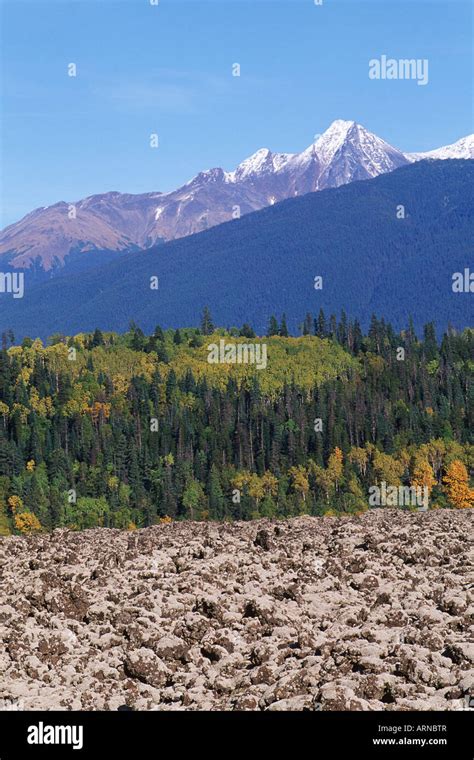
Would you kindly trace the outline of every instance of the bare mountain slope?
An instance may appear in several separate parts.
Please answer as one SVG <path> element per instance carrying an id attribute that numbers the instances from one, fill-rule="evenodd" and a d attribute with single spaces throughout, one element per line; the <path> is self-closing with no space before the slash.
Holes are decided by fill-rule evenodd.
<path id="1" fill-rule="evenodd" d="M 267 148 L 260 149 L 230 173 L 216 167 L 202 172 L 177 190 L 165 193 L 154 192 L 135 195 L 112 192 L 91 196 L 71 204 L 63 202 L 35 210 L 18 222 L 7 227 L 0 234 L 0 261 L 13 267 L 29 268 L 33 263 L 47 271 L 64 264 L 68 257 L 79 254 L 98 256 L 100 251 L 124 251 L 150 247 L 161 241 L 184 237 L 288 198 L 377 176 L 422 158 L 436 158 L 469 157 L 473 155 L 473 137 L 465 138 L 454 145 L 424 154 L 404 154 L 353 121 L 336 120 L 313 144 L 300 153 L 273 153 Z"/>

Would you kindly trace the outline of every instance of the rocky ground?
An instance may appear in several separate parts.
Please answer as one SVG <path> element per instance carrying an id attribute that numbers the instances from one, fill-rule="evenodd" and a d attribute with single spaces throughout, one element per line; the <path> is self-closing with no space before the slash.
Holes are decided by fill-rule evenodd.
<path id="1" fill-rule="evenodd" d="M 473 610 L 471 592 L 473 577 L 468 551 L 472 525 L 472 510 L 417 513 L 380 509 L 356 518 L 309 518 L 236 524 L 172 523 L 132 532 L 98 529 L 80 533 L 64 530 L 29 538 L 12 537 L 0 540 L 0 707 L 18 706 L 22 709 L 56 709 L 115 710 L 125 705 L 137 710 L 352 710 L 463 709 L 466 695 L 474 694 L 474 648 L 469 630 Z"/>

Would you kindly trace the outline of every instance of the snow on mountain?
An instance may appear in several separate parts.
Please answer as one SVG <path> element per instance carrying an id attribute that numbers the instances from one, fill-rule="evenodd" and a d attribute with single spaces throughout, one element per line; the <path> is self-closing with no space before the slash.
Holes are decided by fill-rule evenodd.
<path id="1" fill-rule="evenodd" d="M 300 154 L 296 154 L 289 159 L 284 169 L 298 178 L 298 194 L 342 185 L 355 180 L 369 179 L 408 163 L 408 161 L 402 153 L 354 121 L 336 120 L 330 126 L 316 141 Z"/>
<path id="2" fill-rule="evenodd" d="M 257 175 L 274 170 L 272 159 L 272 154 L 270 150 L 266 148 L 262 148 L 246 159 L 238 166 L 234 172 L 230 174 L 232 181 L 236 182 L 240 180 L 244 180 L 252 176 Z"/>
<path id="3" fill-rule="evenodd" d="M 318 138 L 314 144 L 314 150 L 323 165 L 326 166 L 333 160 L 337 152 L 348 138 L 351 131 L 358 126 L 354 121 L 335 120 L 325 132 Z"/>
<path id="4" fill-rule="evenodd" d="M 227 181 L 235 183 L 241 181 L 264 174 L 270 174 L 281 170 L 286 166 L 293 156 L 293 154 L 283 153 L 273 153 L 267 148 L 262 148 L 239 164 L 235 170 L 226 174 Z"/>
<path id="5" fill-rule="evenodd" d="M 414 161 L 429 159 L 436 159 L 440 160 L 451 159 L 474 159 L 474 134 L 471 134 L 449 145 L 438 148 L 430 151 L 417 153 L 404 153 L 409 160 Z"/>
<path id="6" fill-rule="evenodd" d="M 96 258 L 106 251 L 117 252 L 150 247 L 161 241 L 187 236 L 291 197 L 371 178 L 424 158 L 474 158 L 474 135 L 468 136 L 451 145 L 425 153 L 403 153 L 355 122 L 338 119 L 306 149 L 299 153 L 274 153 L 267 148 L 261 148 L 242 162 L 231 172 L 218 167 L 202 171 L 177 190 L 164 193 L 155 192 L 136 195 L 111 192 L 90 196 L 74 203 L 76 217 L 70 218 L 70 204 L 63 202 L 35 210 L 0 233 L 0 259 L 9 266 L 22 267 L 39 266 L 47 271 L 63 265 L 69 257 L 94 253 Z"/>

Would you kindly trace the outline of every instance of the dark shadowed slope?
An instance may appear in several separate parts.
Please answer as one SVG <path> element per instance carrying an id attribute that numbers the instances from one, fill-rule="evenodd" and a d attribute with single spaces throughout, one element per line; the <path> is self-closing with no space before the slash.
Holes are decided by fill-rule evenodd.
<path id="1" fill-rule="evenodd" d="M 378 176 L 407 164 L 427 158 L 474 158 L 474 134 L 465 137 L 455 143 L 427 153 L 405 154 L 355 122 L 338 119 L 302 153 L 275 153 L 266 148 L 259 149 L 230 172 L 215 168 L 203 171 L 181 187 L 173 191 L 136 194 L 113 192 L 98 194 L 74 201 L 74 217 L 70 204 L 63 201 L 33 211 L 17 222 L 0 231 L 0 267 L 35 269 L 52 277 L 63 268 L 68 269 L 80 259 L 82 269 L 95 268 L 97 259 L 102 266 L 114 254 L 153 247 L 163 241 L 169 241 L 202 231 L 235 218 L 237 206 L 241 216 L 292 197 Z"/>
<path id="2" fill-rule="evenodd" d="M 129 255 L 100 269 L 80 275 L 59 277 L 42 285 L 29 288 L 26 274 L 24 299 L 14 299 L 8 293 L 0 296 L 1 329 L 12 328 L 19 339 L 25 334 L 44 337 L 56 331 L 69 334 L 94 328 L 124 330 L 132 319 L 148 331 L 158 324 L 169 326 L 197 324 L 204 303 L 209 305 L 217 324 L 240 324 L 247 320 L 262 332 L 271 313 L 287 312 L 290 329 L 294 330 L 306 312 L 345 310 L 366 323 L 373 311 L 401 327 L 412 313 L 416 327 L 433 319 L 441 329 L 449 322 L 461 328 L 472 321 L 473 294 L 452 292 L 452 274 L 474 266 L 472 247 L 474 224 L 472 197 L 474 161 L 470 160 L 422 161 L 373 179 L 288 200 L 187 238 Z M 314 277 L 323 276 L 323 290 L 314 289 Z M 159 290 L 150 289 L 150 277 L 159 277 Z M 396 218 L 398 207 L 405 206 L 405 219 Z"/>

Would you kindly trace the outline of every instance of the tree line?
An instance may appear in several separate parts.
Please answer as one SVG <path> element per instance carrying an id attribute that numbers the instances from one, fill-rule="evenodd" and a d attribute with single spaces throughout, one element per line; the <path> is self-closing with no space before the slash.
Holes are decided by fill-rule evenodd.
<path id="1" fill-rule="evenodd" d="M 306 315 L 298 338 L 289 336 L 285 317 L 270 319 L 267 336 L 256 337 L 251 325 L 217 329 L 207 308 L 199 328 L 164 330 L 158 327 L 148 336 L 134 323 L 125 335 L 96 331 L 69 337 L 54 335 L 47 344 L 28 338 L 16 346 L 12 335 L 3 335 L 0 356 L 0 534 L 25 533 L 65 526 L 77 529 L 99 526 L 126 528 L 147 526 L 164 519 L 231 520 L 311 514 L 357 514 L 368 508 L 368 489 L 375 484 L 423 486 L 429 490 L 431 508 L 461 508 L 474 506 L 471 478 L 474 466 L 474 395 L 472 385 L 474 330 L 449 330 L 438 341 L 433 324 L 427 325 L 419 338 L 411 325 L 397 334 L 385 320 L 373 317 L 366 333 L 343 313 L 340 318 Z M 210 366 L 206 360 L 206 346 L 224 335 L 227 340 L 268 341 L 269 368 L 261 372 L 252 367 Z"/>

